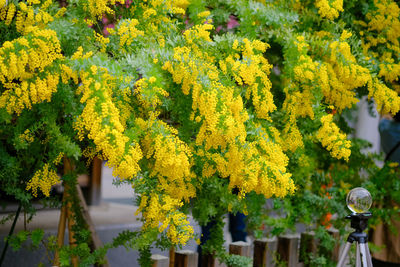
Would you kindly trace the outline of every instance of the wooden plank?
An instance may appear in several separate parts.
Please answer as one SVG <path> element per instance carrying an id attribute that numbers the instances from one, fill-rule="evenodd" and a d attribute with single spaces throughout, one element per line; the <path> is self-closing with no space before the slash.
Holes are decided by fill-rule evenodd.
<path id="1" fill-rule="evenodd" d="M 251 257 L 251 246 L 249 243 L 241 241 L 237 241 L 239 242 L 234 242 L 229 245 L 229 254 L 240 255 L 240 256 Z"/>
<path id="2" fill-rule="evenodd" d="M 305 232 L 301 233 L 300 244 L 300 246 L 299 261 L 304 263 L 308 261 L 307 257 L 309 256 L 308 255 L 312 254 L 316 255 L 318 248 L 319 242 L 320 241 L 315 238 L 315 233 L 312 231 L 308 232 Z M 304 264 L 304 266 L 309 266 L 308 264 Z"/>
<path id="3" fill-rule="evenodd" d="M 152 263 L 153 261 L 152 267 L 169 267 L 169 258 L 165 256 L 157 254 L 153 254 L 151 257 Z"/>
<path id="4" fill-rule="evenodd" d="M 276 237 L 272 238 L 266 238 L 254 241 L 253 265 L 255 267 L 273 267 L 275 266 L 274 255 L 276 253 L 277 249 L 278 242 Z"/>
<path id="5" fill-rule="evenodd" d="M 197 267 L 198 265 L 198 253 L 188 250 L 183 250 L 175 252 L 175 258 L 174 267 Z"/>
<path id="6" fill-rule="evenodd" d="M 285 236 L 280 236 L 278 239 L 278 247 L 277 251 L 279 255 L 281 260 L 287 262 L 287 266 L 290 267 L 297 267 L 299 262 L 299 235 L 283 235 Z"/>

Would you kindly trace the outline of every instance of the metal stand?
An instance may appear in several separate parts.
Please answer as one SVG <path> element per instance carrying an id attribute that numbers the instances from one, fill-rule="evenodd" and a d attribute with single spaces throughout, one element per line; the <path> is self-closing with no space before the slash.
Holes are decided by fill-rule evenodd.
<path id="1" fill-rule="evenodd" d="M 346 217 L 347 219 L 351 219 L 351 227 L 355 229 L 354 233 L 349 234 L 345 247 L 337 265 L 337 267 L 341 267 L 344 266 L 345 261 L 350 249 L 351 245 L 356 241 L 356 267 L 373 267 L 370 252 L 368 246 L 368 235 L 363 232 L 367 227 L 368 223 L 368 219 L 373 215 L 369 212 L 366 213 L 352 214 Z"/>

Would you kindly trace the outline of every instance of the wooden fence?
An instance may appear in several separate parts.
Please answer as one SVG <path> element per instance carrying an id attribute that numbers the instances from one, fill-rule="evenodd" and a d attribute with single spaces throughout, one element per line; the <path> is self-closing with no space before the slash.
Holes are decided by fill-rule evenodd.
<path id="1" fill-rule="evenodd" d="M 286 262 L 288 267 L 308 267 L 304 262 L 305 256 L 311 253 L 316 253 L 318 248 L 318 240 L 313 232 L 306 232 L 296 235 L 285 235 L 278 238 L 255 240 L 253 244 L 253 255 L 251 255 L 251 250 L 252 244 L 244 242 L 234 242 L 229 245 L 229 253 L 253 258 L 253 267 L 274 267 L 277 258 L 281 262 Z M 170 257 L 159 255 L 152 255 L 153 267 L 198 267 L 198 253 L 188 250 L 178 251 L 170 250 Z M 203 255 L 202 261 L 204 267 L 227 267 L 223 264 L 220 264 L 215 258 L 210 255 Z M 332 250 L 331 257 L 333 261 L 338 261 L 339 255 L 339 244 Z M 331 229 L 330 233 L 335 239 L 339 239 L 339 233 Z"/>

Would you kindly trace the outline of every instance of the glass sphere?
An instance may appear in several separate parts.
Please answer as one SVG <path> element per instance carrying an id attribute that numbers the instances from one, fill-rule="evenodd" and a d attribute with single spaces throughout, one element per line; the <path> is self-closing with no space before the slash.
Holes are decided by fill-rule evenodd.
<path id="1" fill-rule="evenodd" d="M 352 212 L 357 213 L 363 213 L 368 211 L 372 204 L 372 199 L 371 195 L 368 190 L 365 189 L 360 187 L 359 187 L 352 189 L 348 194 L 346 199 L 347 205 L 347 206 Z"/>

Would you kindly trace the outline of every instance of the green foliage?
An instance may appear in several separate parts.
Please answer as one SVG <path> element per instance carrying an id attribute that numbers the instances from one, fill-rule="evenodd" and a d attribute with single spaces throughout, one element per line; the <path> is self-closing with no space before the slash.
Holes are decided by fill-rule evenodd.
<path id="1" fill-rule="evenodd" d="M 253 266 L 253 263 L 251 258 L 238 255 L 226 255 L 226 256 L 223 261 L 227 266 L 238 267 L 249 267 Z"/>

